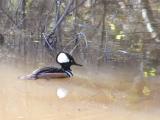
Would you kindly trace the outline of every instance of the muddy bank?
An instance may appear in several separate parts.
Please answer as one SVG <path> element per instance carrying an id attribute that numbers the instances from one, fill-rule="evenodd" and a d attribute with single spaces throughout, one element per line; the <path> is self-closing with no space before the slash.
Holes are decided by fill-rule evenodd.
<path id="1" fill-rule="evenodd" d="M 158 81 L 153 82 L 148 82 L 142 85 L 146 85 L 146 92 L 148 89 L 148 94 L 146 94 L 143 86 L 142 90 L 133 86 L 131 80 L 123 79 L 123 76 L 119 77 L 115 77 L 115 75 L 108 74 L 104 77 L 103 75 L 98 77 L 93 77 L 93 73 L 91 77 L 82 77 L 81 73 L 76 71 L 76 75 L 70 79 L 41 80 L 29 81 L 31 80 L 21 80 L 17 79 L 17 76 L 25 74 L 24 70 L 14 68 L 10 66 L 1 66 L 0 73 L 0 119 L 7 120 L 70 120 L 95 120 L 99 119 L 104 120 L 108 119 L 115 120 L 143 120 L 141 119 L 150 120 L 159 120 L 159 116 L 160 112 L 159 107 L 160 106 L 159 102 L 158 91 L 160 90 Z M 57 98 L 56 90 L 61 87 L 67 89 L 68 93 L 66 97 L 61 99 Z"/>

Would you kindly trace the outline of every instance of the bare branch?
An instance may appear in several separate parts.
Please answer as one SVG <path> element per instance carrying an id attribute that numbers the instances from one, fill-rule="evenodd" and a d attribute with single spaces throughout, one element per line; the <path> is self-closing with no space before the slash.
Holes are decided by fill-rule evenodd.
<path id="1" fill-rule="evenodd" d="M 54 35 L 54 33 L 56 29 L 61 23 L 67 15 L 70 8 L 74 1 L 75 0 L 71 0 L 68 4 L 64 12 L 64 13 L 57 22 L 57 23 L 53 29 L 53 31 L 49 34 L 49 38 L 53 33 Z"/>
<path id="2" fill-rule="evenodd" d="M 73 7 L 73 8 L 70 9 L 69 13 L 73 12 L 73 11 L 85 3 L 87 0 L 82 0 L 78 5 Z"/>
<path id="3" fill-rule="evenodd" d="M 0 8 L 0 9 L 3 13 L 4 14 L 8 17 L 11 22 L 17 27 L 17 25 L 14 19 L 2 8 Z"/>

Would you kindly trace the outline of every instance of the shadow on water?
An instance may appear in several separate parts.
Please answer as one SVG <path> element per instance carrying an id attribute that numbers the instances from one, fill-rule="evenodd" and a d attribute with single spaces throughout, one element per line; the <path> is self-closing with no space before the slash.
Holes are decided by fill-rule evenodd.
<path id="1" fill-rule="evenodd" d="M 115 73 L 99 74 L 94 75 L 91 73 L 86 73 L 87 75 L 83 73 L 77 71 L 75 77 L 68 79 L 40 80 L 18 80 L 17 76 L 25 74 L 24 70 L 16 69 L 12 67 L 4 66 L 1 65 L 0 73 L 0 98 L 0 119 L 7 120 L 46 120 L 65 120 L 95 120 L 99 119 L 104 120 L 108 119 L 115 120 L 154 120 L 159 120 L 159 116 L 160 112 L 159 108 L 160 104 L 159 89 L 160 91 L 160 83 L 158 80 L 150 81 L 141 81 L 135 84 L 129 77 L 124 77 L 124 74 L 113 74 Z M 56 94 L 57 88 L 64 88 L 69 92 L 65 98 L 59 99 Z"/>

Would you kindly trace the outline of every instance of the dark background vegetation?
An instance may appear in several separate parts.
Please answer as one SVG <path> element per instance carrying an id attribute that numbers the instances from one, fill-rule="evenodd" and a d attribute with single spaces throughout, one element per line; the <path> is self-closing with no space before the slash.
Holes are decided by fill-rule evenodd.
<path id="1" fill-rule="evenodd" d="M 0 61 L 3 63 L 17 64 L 19 65 L 23 64 L 31 66 L 41 66 L 49 64 L 53 64 L 54 59 L 56 54 L 61 51 L 66 51 L 71 53 L 75 56 L 77 60 L 81 62 L 85 65 L 91 65 L 98 69 L 103 66 L 107 66 L 114 69 L 119 68 L 131 68 L 139 74 L 145 74 L 145 76 L 154 76 L 159 74 L 160 50 L 160 30 L 159 32 L 160 24 L 160 0 L 0 0 L 0 42 L 1 46 L 0 53 Z"/>

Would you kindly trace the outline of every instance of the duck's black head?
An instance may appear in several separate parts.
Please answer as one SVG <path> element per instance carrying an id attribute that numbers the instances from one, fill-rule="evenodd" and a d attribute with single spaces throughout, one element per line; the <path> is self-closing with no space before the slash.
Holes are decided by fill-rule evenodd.
<path id="1" fill-rule="evenodd" d="M 59 63 L 61 65 L 62 69 L 67 70 L 72 70 L 70 69 L 71 65 L 83 66 L 75 62 L 74 58 L 69 54 L 64 52 L 60 52 L 57 56 L 56 59 L 57 63 Z"/>

